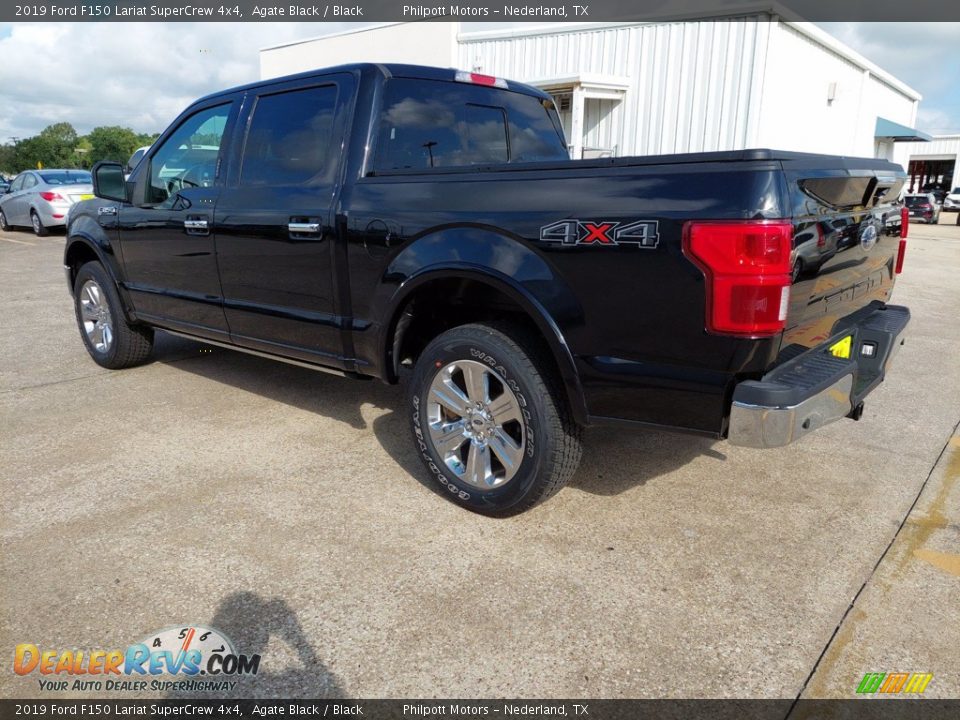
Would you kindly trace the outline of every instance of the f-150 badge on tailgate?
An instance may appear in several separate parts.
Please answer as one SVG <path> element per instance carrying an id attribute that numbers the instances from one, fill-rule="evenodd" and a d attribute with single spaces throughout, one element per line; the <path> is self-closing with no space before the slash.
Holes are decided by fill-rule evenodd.
<path id="1" fill-rule="evenodd" d="M 645 220 L 624 224 L 613 221 L 586 221 L 570 219 L 556 222 L 541 228 L 540 235 L 541 241 L 559 243 L 570 246 L 579 245 L 613 246 L 624 244 L 631 244 L 642 248 L 653 249 L 657 247 L 659 241 L 658 222 Z"/>

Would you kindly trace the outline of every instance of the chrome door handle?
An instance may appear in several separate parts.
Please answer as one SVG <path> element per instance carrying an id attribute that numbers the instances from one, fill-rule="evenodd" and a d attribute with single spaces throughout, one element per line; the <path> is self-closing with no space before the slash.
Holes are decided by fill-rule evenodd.
<path id="1" fill-rule="evenodd" d="M 185 229 L 190 230 L 195 230 L 204 231 L 208 230 L 208 221 L 205 219 L 186 219 L 184 222 Z"/>
<path id="2" fill-rule="evenodd" d="M 310 234 L 315 235 L 320 234 L 321 224 L 317 222 L 291 222 L 287 224 L 289 233 L 304 234 Z"/>

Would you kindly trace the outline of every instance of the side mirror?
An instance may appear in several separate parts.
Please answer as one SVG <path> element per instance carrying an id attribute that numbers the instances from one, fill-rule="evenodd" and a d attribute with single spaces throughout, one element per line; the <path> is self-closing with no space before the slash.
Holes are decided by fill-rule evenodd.
<path id="1" fill-rule="evenodd" d="M 124 202 L 128 201 L 127 189 L 122 164 L 115 162 L 100 161 L 94 166 L 92 173 L 94 194 L 101 199 Z"/>

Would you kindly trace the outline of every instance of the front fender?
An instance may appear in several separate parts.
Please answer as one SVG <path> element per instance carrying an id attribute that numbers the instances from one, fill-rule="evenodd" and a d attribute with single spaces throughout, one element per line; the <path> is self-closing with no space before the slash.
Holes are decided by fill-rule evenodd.
<path id="1" fill-rule="evenodd" d="M 379 355 L 385 364 L 396 323 L 408 300 L 419 287 L 439 278 L 463 277 L 490 285 L 516 302 L 536 325 L 547 343 L 558 367 L 575 419 L 582 424 L 587 424 L 587 413 L 581 385 L 572 352 L 565 339 L 565 329 L 583 323 L 583 311 L 572 290 L 544 259 L 521 241 L 484 227 L 458 227 L 432 232 L 411 242 L 389 263 L 373 299 L 374 317 L 380 318 Z"/>
<path id="2" fill-rule="evenodd" d="M 64 253 L 64 261 L 69 289 L 72 295 L 76 260 L 96 259 L 107 271 L 114 282 L 123 303 L 125 313 L 130 321 L 135 320 L 132 302 L 122 282 L 124 277 L 121 259 L 118 255 L 106 229 L 90 216 L 85 214 L 71 218 L 68 228 L 66 245 Z"/>

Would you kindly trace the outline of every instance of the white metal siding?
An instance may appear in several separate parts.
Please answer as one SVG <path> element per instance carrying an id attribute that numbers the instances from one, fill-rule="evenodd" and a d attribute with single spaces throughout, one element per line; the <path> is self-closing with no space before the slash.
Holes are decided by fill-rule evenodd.
<path id="1" fill-rule="evenodd" d="M 619 155 L 664 153 L 747 148 L 751 143 L 750 100 L 760 90 L 753 70 L 764 49 L 769 24 L 762 15 L 733 21 L 661 23 L 535 35 L 474 40 L 461 34 L 458 63 L 463 67 L 490 74 L 525 81 L 592 73 L 628 77 L 631 83 L 620 103 L 588 101 L 585 122 L 585 145 L 589 147 L 617 147 Z"/>
<path id="2" fill-rule="evenodd" d="M 875 131 L 877 118 L 882 117 L 910 127 L 914 118 L 914 99 L 895 89 L 868 69 L 855 63 L 796 28 L 784 23 L 773 24 L 767 58 L 758 145 L 790 150 L 863 156 L 872 156 L 876 150 Z M 831 84 L 834 89 L 833 101 L 829 99 Z"/>

